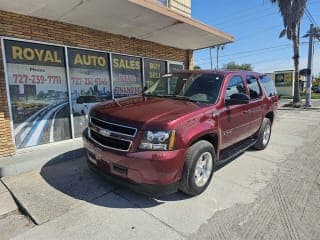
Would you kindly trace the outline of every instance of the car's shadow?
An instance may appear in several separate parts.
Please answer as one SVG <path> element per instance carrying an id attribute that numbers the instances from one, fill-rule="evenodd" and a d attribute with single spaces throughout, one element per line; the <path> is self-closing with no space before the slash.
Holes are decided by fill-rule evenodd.
<path id="1" fill-rule="evenodd" d="M 84 149 L 78 149 L 63 154 L 51 160 L 43 166 L 40 173 L 47 183 L 57 190 L 62 192 L 70 197 L 91 203 L 97 205 L 114 208 L 148 208 L 172 201 L 179 201 L 188 199 L 191 196 L 178 192 L 170 195 L 158 197 L 152 197 L 132 192 L 130 189 L 124 188 L 109 182 L 104 178 L 91 171 L 88 167 L 86 161 Z M 128 201 L 128 204 L 120 204 L 114 199 L 120 196 Z M 226 163 L 218 165 L 216 169 L 218 171 L 233 160 Z"/>

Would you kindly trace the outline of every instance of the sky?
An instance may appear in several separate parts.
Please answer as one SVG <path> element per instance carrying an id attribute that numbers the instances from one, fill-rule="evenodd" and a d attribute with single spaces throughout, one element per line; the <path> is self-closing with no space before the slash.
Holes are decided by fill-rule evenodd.
<path id="1" fill-rule="evenodd" d="M 238 64 L 242 64 L 247 63 L 252 65 L 254 71 L 266 73 L 277 71 L 294 69 L 292 57 L 293 56 L 292 43 L 286 37 L 279 38 L 280 32 L 284 29 L 283 25 L 283 21 L 278 9 L 277 5 L 271 4 L 271 0 L 192 0 L 192 17 L 197 20 L 223 31 L 231 35 L 235 38 L 235 42 L 226 45 L 223 50 L 219 50 L 219 68 L 229 62 L 234 61 Z M 194 64 L 199 66 L 203 69 L 210 69 L 210 54 L 209 49 L 195 51 L 194 56 Z M 307 4 L 307 8 L 317 24 L 320 24 L 320 0 L 308 0 Z M 307 68 L 308 50 L 308 44 L 309 38 L 302 38 L 300 48 L 300 69 Z M 317 76 L 320 71 L 320 44 L 315 42 L 313 70 L 313 74 Z M 311 21 L 305 16 L 304 16 L 301 23 L 301 36 L 308 32 Z M 212 49 L 213 63 L 213 68 L 216 68 L 216 50 Z"/>

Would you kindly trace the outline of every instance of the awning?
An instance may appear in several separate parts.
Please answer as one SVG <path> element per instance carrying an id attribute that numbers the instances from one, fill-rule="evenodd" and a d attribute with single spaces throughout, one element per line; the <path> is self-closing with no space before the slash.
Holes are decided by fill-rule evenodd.
<path id="1" fill-rule="evenodd" d="M 168 46 L 184 49 L 190 49 L 192 50 L 204 48 L 235 41 L 233 37 L 221 31 L 186 16 L 182 15 L 151 0 L 53 0 L 2 0 L 0 7 L 1 10 L 47 19 L 83 26 L 111 33 L 154 42 Z"/>

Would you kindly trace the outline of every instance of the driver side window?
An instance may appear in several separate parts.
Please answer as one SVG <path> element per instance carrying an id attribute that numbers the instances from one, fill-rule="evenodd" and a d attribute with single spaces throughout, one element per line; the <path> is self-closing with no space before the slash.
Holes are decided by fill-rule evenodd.
<path id="1" fill-rule="evenodd" d="M 233 76 L 229 81 L 226 92 L 225 97 L 225 99 L 230 99 L 230 96 L 237 93 L 241 93 L 246 94 L 245 86 L 241 76 Z"/>

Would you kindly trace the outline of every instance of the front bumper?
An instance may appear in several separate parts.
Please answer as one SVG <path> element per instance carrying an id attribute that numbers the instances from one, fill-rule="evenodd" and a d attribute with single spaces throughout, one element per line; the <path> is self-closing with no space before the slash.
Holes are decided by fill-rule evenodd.
<path id="1" fill-rule="evenodd" d="M 185 150 L 163 151 L 152 151 L 130 152 L 122 152 L 105 148 L 95 143 L 87 136 L 87 132 L 85 130 L 83 136 L 84 149 L 85 147 L 89 167 L 94 170 L 97 171 L 109 179 L 122 185 L 129 187 L 133 190 L 151 195 L 162 195 L 171 193 L 177 191 L 178 182 L 180 180 L 185 158 Z"/>
<path id="2" fill-rule="evenodd" d="M 109 181 L 122 186 L 129 188 L 134 191 L 138 193 L 141 193 L 146 195 L 155 197 L 159 196 L 168 195 L 177 192 L 179 183 L 178 181 L 167 185 L 159 185 L 155 184 L 137 183 L 130 180 L 119 177 L 120 176 L 113 175 L 105 171 L 104 171 L 88 160 L 87 162 L 90 169 L 105 178 Z"/>

